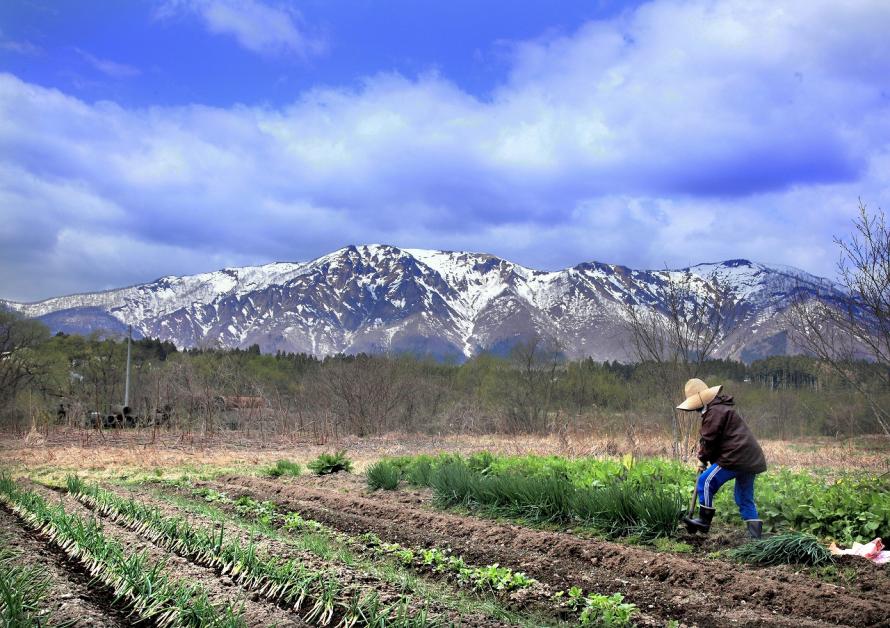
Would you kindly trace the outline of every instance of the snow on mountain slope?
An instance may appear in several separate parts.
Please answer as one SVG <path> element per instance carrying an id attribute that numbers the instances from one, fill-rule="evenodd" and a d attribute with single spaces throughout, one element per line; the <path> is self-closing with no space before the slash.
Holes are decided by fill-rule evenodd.
<path id="1" fill-rule="evenodd" d="M 660 308 L 658 286 L 664 282 L 668 271 L 643 271 L 593 262 L 554 272 L 536 271 L 488 254 L 399 248 L 386 245 L 348 246 L 312 261 L 227 269 L 183 277 L 164 277 L 150 283 L 110 291 L 54 298 L 34 304 L 6 303 L 27 316 L 42 318 L 54 329 L 75 333 L 132 324 L 139 334 L 172 341 L 181 347 L 202 346 L 243 347 L 256 343 L 265 351 L 301 351 L 317 355 L 364 351 L 409 351 L 466 358 L 483 349 L 503 347 L 537 333 L 558 339 L 569 356 L 602 359 L 627 359 L 628 347 L 622 322 L 622 304 L 629 302 Z M 731 285 L 738 301 L 736 321 L 720 352 L 729 357 L 752 356 L 751 343 L 776 353 L 788 349 L 778 314 L 788 308 L 791 292 L 802 287 L 814 295 L 836 289 L 831 282 L 791 268 L 731 260 L 723 263 L 701 264 L 689 269 L 701 298 L 708 298 L 712 276 Z"/>

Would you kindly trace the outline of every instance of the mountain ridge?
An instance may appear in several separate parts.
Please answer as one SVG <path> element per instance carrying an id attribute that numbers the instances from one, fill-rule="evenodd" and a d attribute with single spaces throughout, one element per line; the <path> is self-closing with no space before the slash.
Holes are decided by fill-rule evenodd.
<path id="1" fill-rule="evenodd" d="M 629 359 L 621 304 L 634 303 L 660 308 L 658 287 L 671 275 L 691 273 L 697 295 L 707 299 L 710 278 L 715 276 L 735 290 L 734 322 L 718 348 L 718 356 L 743 359 L 793 351 L 779 316 L 802 291 L 806 298 L 831 298 L 840 291 L 834 282 L 788 266 L 762 264 L 743 259 L 698 264 L 685 269 L 652 271 L 592 261 L 555 271 L 536 270 L 486 253 L 400 248 L 384 244 L 350 245 L 307 262 L 277 262 L 181 276 L 168 275 L 147 283 L 101 291 L 54 297 L 31 303 L 0 301 L 11 309 L 46 322 L 54 332 L 87 333 L 103 329 L 118 333 L 131 323 L 137 335 L 157 337 L 181 347 L 210 346 L 234 348 L 257 344 L 266 352 L 281 350 L 326 355 L 334 353 L 405 351 L 462 359 L 539 334 L 556 339 L 570 357 Z"/>

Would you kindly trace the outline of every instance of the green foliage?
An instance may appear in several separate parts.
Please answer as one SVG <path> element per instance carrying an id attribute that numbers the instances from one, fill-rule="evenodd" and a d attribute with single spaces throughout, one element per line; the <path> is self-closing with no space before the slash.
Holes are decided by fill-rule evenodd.
<path id="1" fill-rule="evenodd" d="M 492 453 L 488 451 L 482 451 L 472 454 L 467 460 L 467 466 L 473 471 L 485 475 L 489 473 L 496 459 Z"/>
<path id="2" fill-rule="evenodd" d="M 674 461 L 659 459 L 623 461 L 588 458 L 568 459 L 557 456 L 488 456 L 475 459 L 476 471 L 458 456 L 419 456 L 406 465 L 409 482 L 434 488 L 435 503 L 441 507 L 461 507 L 534 522 L 590 526 L 610 536 L 639 534 L 643 540 L 669 536 L 695 479 L 691 466 Z M 799 530 L 848 545 L 854 542 L 867 542 L 876 537 L 890 537 L 890 477 L 848 473 L 830 482 L 809 473 L 778 469 L 756 476 L 756 501 L 767 530 Z M 728 487 L 718 493 L 715 499 L 718 520 L 729 525 L 740 525 L 732 490 Z"/>
<path id="3" fill-rule="evenodd" d="M 674 534 L 682 504 L 678 492 L 658 485 L 654 479 L 639 477 L 632 481 L 619 476 L 613 484 L 600 488 L 580 488 L 573 483 L 565 472 L 526 475 L 513 471 L 488 475 L 473 470 L 462 459 L 452 459 L 434 468 L 431 479 L 436 503 L 444 508 L 457 506 L 484 511 L 490 514 L 542 523 L 581 524 L 598 529 L 610 536 L 637 535 L 646 540 Z M 494 462 L 485 468 L 494 468 Z"/>
<path id="4" fill-rule="evenodd" d="M 459 579 L 469 581 L 475 590 L 497 592 L 514 590 L 531 586 L 536 581 L 521 572 L 515 572 L 508 568 L 501 567 L 497 563 L 479 568 L 464 568 L 459 571 Z"/>
<path id="5" fill-rule="evenodd" d="M 384 543 L 375 535 L 369 533 L 360 538 L 371 550 L 394 556 L 404 565 L 417 565 L 439 574 L 453 575 L 460 584 L 469 585 L 476 591 L 500 593 L 525 588 L 536 584 L 535 580 L 520 572 L 516 572 L 506 567 L 500 567 L 497 563 L 480 567 L 468 565 L 461 556 L 457 556 L 446 550 L 431 548 L 415 550 L 396 543 Z"/>
<path id="6" fill-rule="evenodd" d="M 318 475 L 332 474 L 343 471 L 347 472 L 351 472 L 354 464 L 347 458 L 345 449 L 334 453 L 323 453 L 317 458 L 308 464 L 308 468 Z"/>
<path id="7" fill-rule="evenodd" d="M 819 537 L 834 539 L 847 546 L 855 541 L 867 542 L 876 537 L 890 537 L 890 481 L 887 476 L 873 477 L 862 475 L 846 475 L 828 484 L 807 473 L 795 473 L 785 469 L 758 476 L 756 487 L 756 500 L 760 514 L 771 529 L 791 529 L 809 533 Z M 735 510 L 731 492 L 718 493 L 716 504 L 718 511 L 731 513 Z"/>
<path id="8" fill-rule="evenodd" d="M 630 626 L 633 616 L 637 610 L 634 604 L 623 602 L 623 597 L 619 592 L 609 596 L 598 594 L 591 594 L 586 597 L 584 606 L 580 616 L 580 622 L 581 626 L 621 627 Z"/>
<path id="9" fill-rule="evenodd" d="M 425 487 L 430 486 L 433 468 L 433 459 L 429 456 L 418 456 L 411 464 L 407 466 L 404 475 L 406 476 L 408 483 L 414 486 L 420 486 Z"/>
<path id="10" fill-rule="evenodd" d="M 299 531 L 311 531 L 313 532 L 322 530 L 324 528 L 323 524 L 311 519 L 305 519 L 297 512 L 291 512 L 284 516 L 284 527 L 286 530 L 294 532 Z"/>
<path id="11" fill-rule="evenodd" d="M 265 470 L 265 475 L 272 477 L 291 476 L 296 477 L 301 475 L 302 471 L 301 465 L 284 459 L 280 459 L 271 467 Z"/>
<path id="12" fill-rule="evenodd" d="M 366 473 L 367 483 L 371 490 L 376 490 L 380 489 L 389 490 L 394 490 L 398 487 L 401 477 L 401 470 L 396 466 L 390 462 L 382 460 L 369 467 Z"/>
<path id="13" fill-rule="evenodd" d="M 271 526 L 276 516 L 277 508 L 275 503 L 270 501 L 264 501 L 260 502 L 247 495 L 236 498 L 233 503 L 234 510 L 240 516 L 244 518 L 253 520 L 263 525 L 267 526 Z"/>
<path id="14" fill-rule="evenodd" d="M 785 564 L 799 564 L 817 566 L 829 563 L 833 560 L 830 552 L 817 538 L 809 534 L 801 533 L 787 533 L 753 541 L 730 551 L 729 555 L 741 561 L 746 562 L 766 565 Z"/>
<path id="15" fill-rule="evenodd" d="M 673 553 L 691 553 L 694 549 L 693 545 L 665 537 L 655 539 L 654 544 L 656 550 Z"/>
<path id="16" fill-rule="evenodd" d="M 586 596 L 580 587 L 574 586 L 568 591 L 560 591 L 553 595 L 555 601 L 563 602 L 571 609 L 579 613 L 579 625 L 584 626 L 600 627 L 604 628 L 633 626 L 632 619 L 638 608 L 633 603 L 623 603 L 624 598 L 619 592 L 609 596 L 593 593 Z"/>

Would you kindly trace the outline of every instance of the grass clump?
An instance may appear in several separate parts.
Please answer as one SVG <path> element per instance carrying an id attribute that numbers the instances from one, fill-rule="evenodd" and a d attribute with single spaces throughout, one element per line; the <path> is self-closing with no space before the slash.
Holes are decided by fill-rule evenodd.
<path id="1" fill-rule="evenodd" d="M 343 471 L 347 472 L 351 472 L 353 467 L 353 462 L 347 458 L 345 449 L 334 453 L 323 453 L 317 458 L 306 466 L 317 475 L 322 475 L 331 474 Z"/>
<path id="2" fill-rule="evenodd" d="M 393 464 L 387 461 L 380 461 L 368 468 L 366 475 L 368 487 L 372 490 L 384 489 L 385 490 L 394 490 L 398 487 L 401 477 L 401 472 L 399 468 Z"/>
<path id="3" fill-rule="evenodd" d="M 743 562 L 765 565 L 788 564 L 799 564 L 815 566 L 827 564 L 833 561 L 830 551 L 814 536 L 806 533 L 792 532 L 750 542 L 729 552 L 730 556 Z"/>
<path id="4" fill-rule="evenodd" d="M 420 456 L 402 472 L 410 486 L 425 487 L 430 486 L 431 479 L 433 472 L 433 463 L 432 459 L 426 456 Z"/>
<path id="5" fill-rule="evenodd" d="M 302 472 L 302 467 L 297 463 L 284 459 L 280 459 L 271 467 L 265 470 L 265 475 L 272 477 L 290 476 L 295 477 L 300 476 Z"/>

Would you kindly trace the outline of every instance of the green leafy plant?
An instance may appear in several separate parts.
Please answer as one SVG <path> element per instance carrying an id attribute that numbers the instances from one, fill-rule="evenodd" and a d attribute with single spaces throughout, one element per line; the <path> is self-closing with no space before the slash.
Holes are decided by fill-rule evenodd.
<path id="1" fill-rule="evenodd" d="M 323 524 L 311 519 L 305 519 L 297 512 L 289 512 L 284 517 L 284 528 L 289 531 L 319 531 L 324 528 Z"/>
<path id="2" fill-rule="evenodd" d="M 643 542 L 674 535 L 677 517 L 695 477 L 688 465 L 665 459 L 636 459 L 626 456 L 621 460 L 586 458 L 568 459 L 558 456 L 500 456 L 485 452 L 464 460 L 456 455 L 423 456 L 398 460 L 405 470 L 403 475 L 411 485 L 432 487 L 437 507 L 464 507 L 486 514 L 535 522 L 588 526 L 611 536 L 638 535 Z M 890 477 L 848 472 L 828 482 L 812 473 L 779 469 L 758 476 L 757 501 L 767 531 L 794 529 L 846 544 L 869 541 L 878 536 L 890 537 Z M 717 520 L 728 525 L 739 525 L 731 490 L 716 494 Z"/>
<path id="3" fill-rule="evenodd" d="M 480 474 L 487 475 L 490 471 L 496 459 L 492 453 L 488 451 L 483 451 L 472 454 L 467 460 L 467 464 L 471 470 Z"/>
<path id="4" fill-rule="evenodd" d="M 633 604 L 623 602 L 623 597 L 619 592 L 608 596 L 594 593 L 587 596 L 584 600 L 584 604 L 580 616 L 580 626 L 594 626 L 606 628 L 617 627 L 624 627 L 632 625 L 632 618 L 638 608 Z"/>
<path id="5" fill-rule="evenodd" d="M 830 563 L 833 559 L 831 553 L 817 538 L 810 534 L 793 532 L 769 537 L 759 540 L 750 542 L 729 552 L 730 556 L 744 562 L 767 565 L 784 564 L 800 564 L 816 566 Z"/>
<path id="6" fill-rule="evenodd" d="M 497 563 L 479 568 L 462 568 L 459 573 L 461 578 L 470 581 L 477 590 L 483 591 L 487 590 L 496 592 L 507 591 L 524 588 L 533 585 L 536 581 L 521 572 L 515 572 L 508 568 L 501 567 Z"/>
<path id="7" fill-rule="evenodd" d="M 275 503 L 270 501 L 264 501 L 260 502 L 249 496 L 243 495 L 234 500 L 233 505 L 235 511 L 239 516 L 256 521 L 261 524 L 267 526 L 272 525 L 277 513 L 277 507 Z"/>
<path id="8" fill-rule="evenodd" d="M 347 472 L 351 472 L 354 464 L 347 458 L 345 449 L 334 453 L 323 453 L 317 458 L 308 464 L 308 468 L 318 475 L 322 475 L 331 474 L 343 471 Z"/>
<path id="9" fill-rule="evenodd" d="M 266 469 L 264 474 L 270 477 L 290 476 L 295 477 L 300 476 L 302 472 L 302 467 L 298 464 L 285 459 L 280 459 L 272 466 Z"/>
<path id="10" fill-rule="evenodd" d="M 366 473 L 368 487 L 372 490 L 384 489 L 385 490 L 394 490 L 398 487 L 401 477 L 401 472 L 399 468 L 390 462 L 384 460 L 376 463 L 369 467 Z"/>
<path id="11" fill-rule="evenodd" d="M 633 625 L 632 619 L 637 610 L 636 605 L 624 602 L 624 598 L 619 592 L 609 596 L 593 593 L 586 595 L 580 587 L 574 586 L 567 591 L 558 591 L 553 596 L 553 600 L 559 604 L 563 604 L 572 610 L 579 613 L 579 622 L 581 626 L 610 627 L 624 627 Z"/>

